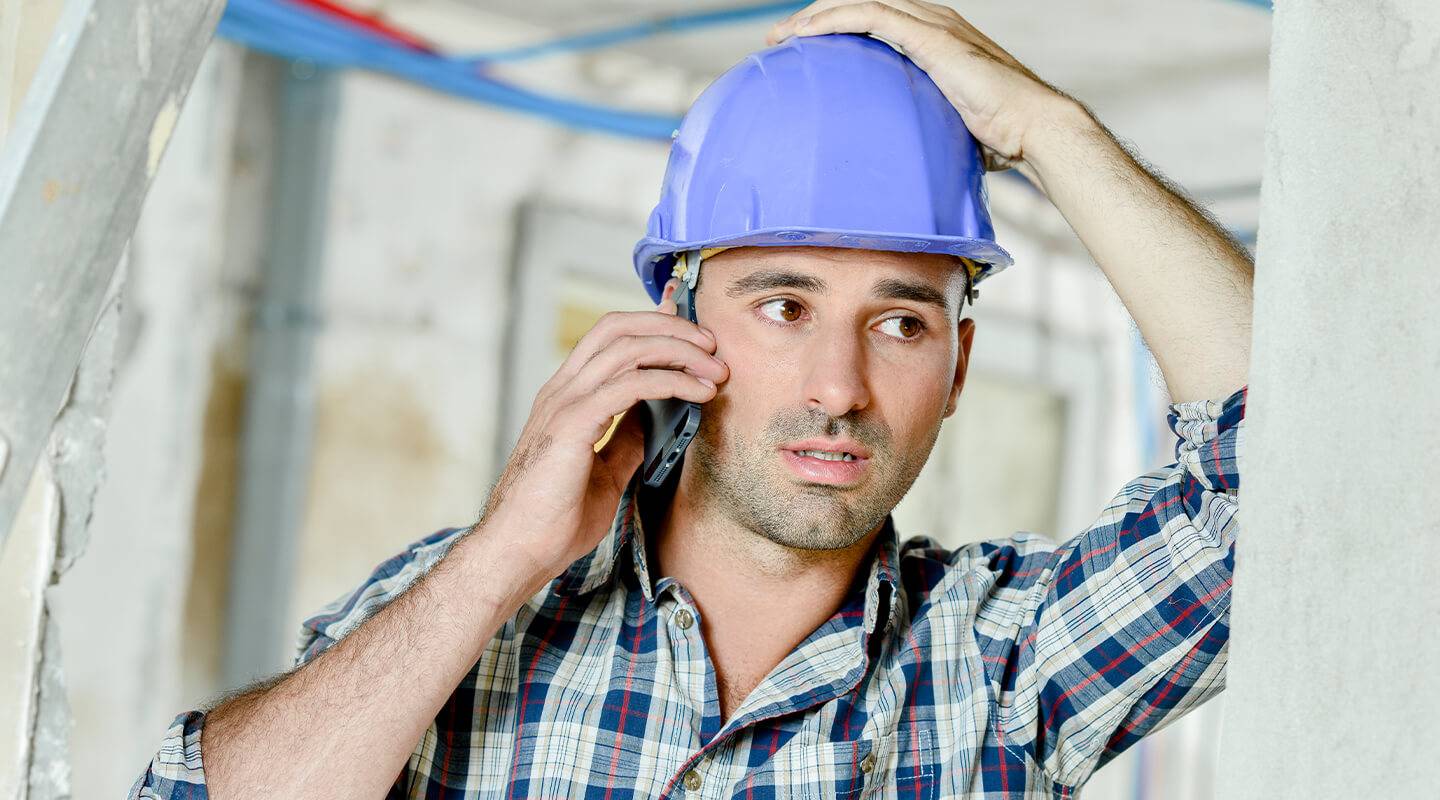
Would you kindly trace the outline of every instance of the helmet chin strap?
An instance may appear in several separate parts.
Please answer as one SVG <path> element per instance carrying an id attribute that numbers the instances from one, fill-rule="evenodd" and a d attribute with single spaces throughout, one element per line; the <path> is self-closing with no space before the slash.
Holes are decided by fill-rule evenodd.
<path id="1" fill-rule="evenodd" d="M 693 292 L 698 282 L 700 269 L 703 259 L 701 251 L 689 250 L 681 253 L 673 269 L 673 275 L 678 278 L 689 290 Z"/>
<path id="2" fill-rule="evenodd" d="M 980 266 L 967 258 L 959 257 L 966 274 L 964 299 L 961 303 L 963 307 L 964 301 L 968 301 L 969 305 L 973 308 L 979 296 L 979 289 L 975 286 L 976 278 L 980 271 Z"/>

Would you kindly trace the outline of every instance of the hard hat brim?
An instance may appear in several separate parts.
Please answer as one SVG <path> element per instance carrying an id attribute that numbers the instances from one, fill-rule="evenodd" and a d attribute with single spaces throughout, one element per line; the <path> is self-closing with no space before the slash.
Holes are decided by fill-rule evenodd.
<path id="1" fill-rule="evenodd" d="M 837 247 L 897 252 L 945 254 L 967 258 L 982 265 L 974 280 L 976 284 L 1014 263 L 1010 254 L 990 240 L 966 237 L 930 235 L 903 236 L 892 233 L 800 227 L 762 229 L 692 242 L 678 242 L 647 236 L 638 242 L 634 251 L 635 269 L 652 300 L 658 304 L 665 284 L 670 278 L 676 253 L 709 247 L 772 246 L 800 246 Z"/>

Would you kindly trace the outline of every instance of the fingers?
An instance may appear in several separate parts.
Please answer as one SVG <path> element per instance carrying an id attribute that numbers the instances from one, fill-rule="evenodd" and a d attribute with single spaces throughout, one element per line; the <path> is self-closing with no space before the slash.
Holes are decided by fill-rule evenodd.
<path id="1" fill-rule="evenodd" d="M 582 396 L 596 390 L 621 372 L 640 369 L 682 371 L 716 385 L 728 378 L 728 370 L 724 363 L 708 350 L 688 341 L 665 335 L 626 335 L 617 338 L 585 364 L 570 382 L 567 392 L 573 396 Z"/>
<path id="2" fill-rule="evenodd" d="M 918 3 L 911 0 L 890 0 L 883 2 L 876 0 L 819 0 L 775 24 L 767 35 L 767 43 L 775 44 L 794 35 L 809 36 L 831 33 L 871 33 L 907 48 L 912 46 L 915 37 L 930 28 L 946 25 L 950 20 L 925 4 Z"/>
<path id="3" fill-rule="evenodd" d="M 641 401 L 674 398 L 699 404 L 707 403 L 715 397 L 718 389 L 706 380 L 682 371 L 662 369 L 637 369 L 623 371 L 612 376 L 593 391 L 576 397 L 573 401 L 553 410 L 546 423 L 547 428 L 566 440 L 573 439 L 593 444 L 602 439 L 618 415 L 629 410 Z"/>
<path id="4" fill-rule="evenodd" d="M 640 400 L 674 398 L 702 403 L 714 398 L 716 386 L 729 378 L 728 367 L 715 355 L 717 344 L 713 334 L 675 315 L 675 293 L 679 284 L 673 279 L 663 288 L 661 301 L 655 312 L 613 312 L 606 315 L 583 337 L 562 366 L 537 396 L 536 410 L 543 418 L 587 436 L 594 430 L 597 439 L 611 426 L 614 416 L 627 410 Z"/>
<path id="5" fill-rule="evenodd" d="M 947 7 L 917 0 L 879 0 L 872 5 L 888 6 L 896 11 L 901 12 L 924 22 L 936 25 L 943 25 L 956 19 L 958 15 Z M 830 7 L 838 7 L 844 5 L 871 5 L 861 0 L 831 0 Z M 877 9 L 883 13 L 884 9 Z"/>
<path id="6" fill-rule="evenodd" d="M 667 336 L 686 341 L 709 352 L 715 352 L 716 342 L 712 334 L 687 320 L 675 316 L 673 298 L 665 298 L 657 311 L 669 308 L 668 312 L 611 312 L 602 317 L 578 342 L 548 385 L 552 388 L 566 384 L 591 360 L 611 343 L 622 336 Z"/>
<path id="7" fill-rule="evenodd" d="M 862 4 L 848 4 L 820 11 L 798 24 L 795 31 L 799 35 L 811 36 L 833 33 L 858 33 L 873 34 L 895 45 L 903 52 L 912 52 L 916 46 L 918 37 L 924 24 L 918 18 L 883 3 L 871 2 Z"/>
<path id="8" fill-rule="evenodd" d="M 640 401 L 673 398 L 703 404 L 714 398 L 717 388 L 703 379 L 680 371 L 661 369 L 641 369 L 621 372 L 605 382 L 587 397 L 585 417 L 607 421 Z"/>
<path id="9" fill-rule="evenodd" d="M 675 315 L 678 313 L 677 303 L 675 299 L 675 295 L 678 289 L 679 283 L 677 278 L 671 277 L 663 287 L 661 300 L 656 310 L 661 313 Z"/>
<path id="10" fill-rule="evenodd" d="M 799 21 L 807 19 L 819 10 L 831 7 L 844 0 L 818 0 L 791 14 L 773 25 L 766 37 L 767 44 L 777 44 L 795 34 L 795 26 Z"/>

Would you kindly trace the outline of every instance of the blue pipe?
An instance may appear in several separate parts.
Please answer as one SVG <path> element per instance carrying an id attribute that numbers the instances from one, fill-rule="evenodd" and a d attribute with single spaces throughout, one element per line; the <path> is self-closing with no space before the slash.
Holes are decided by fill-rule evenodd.
<path id="1" fill-rule="evenodd" d="M 230 0 L 217 32 L 225 38 L 280 57 L 337 67 L 357 67 L 386 72 L 449 94 L 539 116 L 553 122 L 574 128 L 665 142 L 681 122 L 678 116 L 612 108 L 534 92 L 484 74 L 483 65 L 599 48 L 662 33 L 689 30 L 754 18 L 780 15 L 804 7 L 802 2 L 769 2 L 735 8 L 685 14 L 570 36 L 539 43 L 458 58 L 424 53 L 401 46 L 369 30 L 338 22 L 309 8 L 279 0 Z M 1233 0 L 1269 9 L 1271 0 Z"/>
<path id="2" fill-rule="evenodd" d="M 681 119 L 673 115 L 624 110 L 541 94 L 483 74 L 472 61 L 435 55 L 402 47 L 370 31 L 334 21 L 305 7 L 272 0 L 230 0 L 217 32 L 225 38 L 280 57 L 335 67 L 359 67 L 384 72 L 454 95 L 535 115 L 569 127 L 638 138 L 667 141 Z"/>
<path id="3" fill-rule="evenodd" d="M 674 16 L 480 55 L 450 57 L 413 50 L 360 27 L 340 23 L 309 8 L 280 0 L 230 0 L 217 32 L 225 38 L 283 58 L 308 61 L 324 66 L 365 68 L 391 74 L 449 94 L 529 114 L 575 129 L 666 142 L 682 121 L 679 116 L 618 109 L 538 93 L 485 74 L 482 65 L 595 48 L 664 32 L 686 30 L 768 15 L 779 15 L 805 5 L 797 2 L 773 2 L 739 8 Z M 1245 244 L 1253 247 L 1257 237 L 1253 230 L 1237 233 Z M 1019 172 L 1009 171 L 1000 174 L 1034 189 Z M 1235 0 L 1268 9 L 1270 0 Z"/>

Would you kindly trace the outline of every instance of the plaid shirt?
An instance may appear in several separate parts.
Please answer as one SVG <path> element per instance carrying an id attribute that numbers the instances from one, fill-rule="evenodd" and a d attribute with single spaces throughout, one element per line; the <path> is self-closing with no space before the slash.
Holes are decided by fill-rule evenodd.
<path id="1" fill-rule="evenodd" d="M 632 483 L 607 537 L 508 620 L 426 731 L 388 796 L 396 798 L 831 798 L 1071 798 L 1094 771 L 1127 747 L 1218 693 L 1224 685 L 1245 389 L 1226 399 L 1173 405 L 1170 423 L 1178 438 L 1177 463 L 1129 482 L 1089 530 L 1059 545 L 1028 533 L 947 551 L 923 536 L 902 542 L 887 521 L 866 578 L 858 580 L 843 605 L 770 673 L 727 721 L 721 717 L 715 677 L 698 625 L 700 613 L 687 589 L 671 577 L 650 580 Z M 298 664 L 315 658 L 424 573 L 460 534 L 454 529 L 427 537 L 383 564 L 358 588 L 303 625 Z M 205 797 L 200 738 L 204 713 L 181 714 L 130 797 Z"/>

